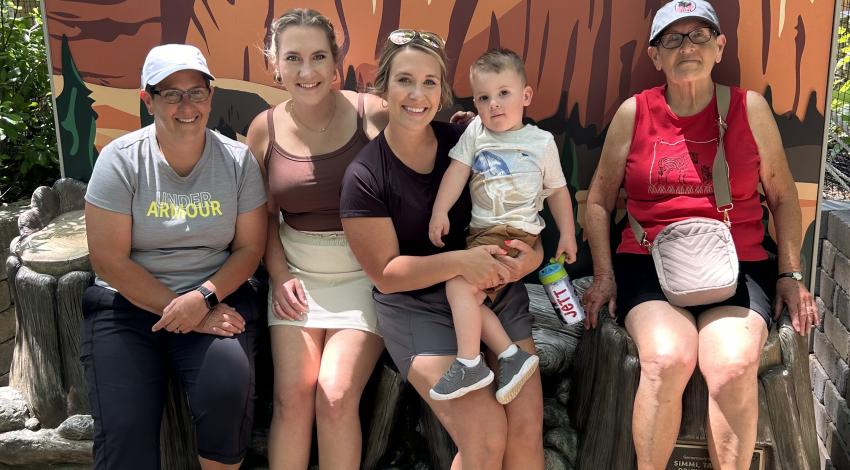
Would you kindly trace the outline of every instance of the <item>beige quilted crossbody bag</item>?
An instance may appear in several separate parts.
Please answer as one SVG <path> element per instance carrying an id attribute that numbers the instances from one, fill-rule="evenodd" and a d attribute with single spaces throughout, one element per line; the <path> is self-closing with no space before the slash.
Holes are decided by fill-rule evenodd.
<path id="1" fill-rule="evenodd" d="M 737 254 L 731 234 L 729 212 L 733 207 L 731 195 L 727 163 L 723 144 L 730 99 L 729 87 L 716 85 L 715 92 L 717 97 L 719 134 L 717 154 L 713 164 L 713 180 L 715 203 L 718 212 L 723 213 L 723 221 L 708 218 L 694 217 L 670 224 L 662 229 L 652 243 L 647 238 L 646 233 L 636 220 L 629 214 L 629 222 L 637 240 L 651 253 L 662 289 L 670 304 L 683 307 L 716 303 L 730 298 L 736 292 L 739 269 Z"/>

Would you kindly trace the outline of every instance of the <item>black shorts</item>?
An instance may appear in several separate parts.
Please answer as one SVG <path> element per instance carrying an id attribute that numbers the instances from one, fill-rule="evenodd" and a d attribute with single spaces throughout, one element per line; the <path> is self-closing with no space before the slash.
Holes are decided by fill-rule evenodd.
<path id="1" fill-rule="evenodd" d="M 632 309 L 643 302 L 656 300 L 667 301 L 666 297 L 662 291 L 653 260 L 650 255 L 619 253 L 614 256 L 614 270 L 617 287 L 616 311 L 618 324 L 624 324 L 625 318 Z M 777 264 L 775 260 L 766 260 L 762 261 L 740 261 L 739 278 L 736 292 L 732 297 L 724 301 L 712 304 L 688 307 L 687 310 L 697 317 L 703 312 L 716 306 L 738 306 L 747 308 L 759 314 L 764 320 L 769 331 L 773 320 L 772 300 L 774 296 L 777 272 Z"/>

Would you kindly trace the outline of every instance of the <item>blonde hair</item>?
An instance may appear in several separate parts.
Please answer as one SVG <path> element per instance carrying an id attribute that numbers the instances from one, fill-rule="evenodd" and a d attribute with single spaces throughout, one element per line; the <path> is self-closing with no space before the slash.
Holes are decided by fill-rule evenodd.
<path id="1" fill-rule="evenodd" d="M 441 90 L 440 107 L 447 108 L 453 105 L 453 96 L 448 77 L 447 66 L 447 60 L 445 52 L 442 47 L 438 48 L 428 44 L 419 37 L 415 37 L 414 39 L 403 45 L 397 45 L 388 39 L 379 59 L 373 86 L 370 88 L 370 92 L 377 95 L 382 96 L 386 94 L 389 78 L 391 65 L 394 58 L 402 49 L 408 48 L 423 52 L 433 57 L 438 63 L 440 67 L 440 82 Z"/>
<path id="2" fill-rule="evenodd" d="M 294 8 L 285 12 L 271 23 L 270 27 L 271 35 L 269 46 L 265 53 L 272 63 L 276 65 L 278 58 L 280 36 L 287 27 L 294 26 L 300 26 L 315 27 L 320 29 L 325 33 L 330 45 L 330 49 L 334 62 L 338 64 L 340 51 L 336 38 L 334 28 L 329 19 L 316 10 L 307 8 Z"/>

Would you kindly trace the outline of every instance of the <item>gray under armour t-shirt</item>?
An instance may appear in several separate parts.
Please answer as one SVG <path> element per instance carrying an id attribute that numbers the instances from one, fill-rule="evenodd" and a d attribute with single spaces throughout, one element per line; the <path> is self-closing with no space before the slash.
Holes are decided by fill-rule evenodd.
<path id="1" fill-rule="evenodd" d="M 247 146 L 207 129 L 203 154 L 188 176 L 180 176 L 170 167 L 159 149 L 153 124 L 113 140 L 103 149 L 95 165 L 86 193 L 86 201 L 98 207 L 132 216 L 131 258 L 169 288 L 178 293 L 190 290 L 205 281 L 220 268 L 229 256 L 229 246 L 234 236 L 237 215 L 257 208 L 265 203 L 266 197 L 259 166 Z M 111 287 L 98 277 L 95 283 L 105 287 Z"/>

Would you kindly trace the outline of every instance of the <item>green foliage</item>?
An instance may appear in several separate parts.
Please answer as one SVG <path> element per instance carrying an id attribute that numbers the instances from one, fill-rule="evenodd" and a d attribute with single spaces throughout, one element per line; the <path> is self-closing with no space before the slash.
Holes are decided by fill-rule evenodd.
<path id="1" fill-rule="evenodd" d="M 837 58 L 834 75 L 832 109 L 841 118 L 844 123 L 850 123 L 850 29 L 847 24 L 839 25 L 838 32 L 837 49 Z"/>
<path id="2" fill-rule="evenodd" d="M 36 8 L 26 12 L 19 2 L 5 1 L 0 7 L 0 158 L 0 201 L 7 202 L 29 197 L 37 186 L 50 183 L 59 176 L 59 164 L 46 53 L 41 16 Z"/>
<path id="3" fill-rule="evenodd" d="M 850 177 L 848 161 L 848 154 L 850 154 L 850 115 L 850 13 L 844 11 L 838 23 L 835 69 L 832 78 L 832 117 L 829 124 L 829 132 L 826 143 L 827 147 L 826 162 L 828 166 L 827 171 L 831 168 L 845 177 Z M 846 189 L 846 182 L 838 175 L 832 175 L 843 181 L 842 187 Z M 830 175 L 827 175 L 826 185 L 829 186 Z"/>

